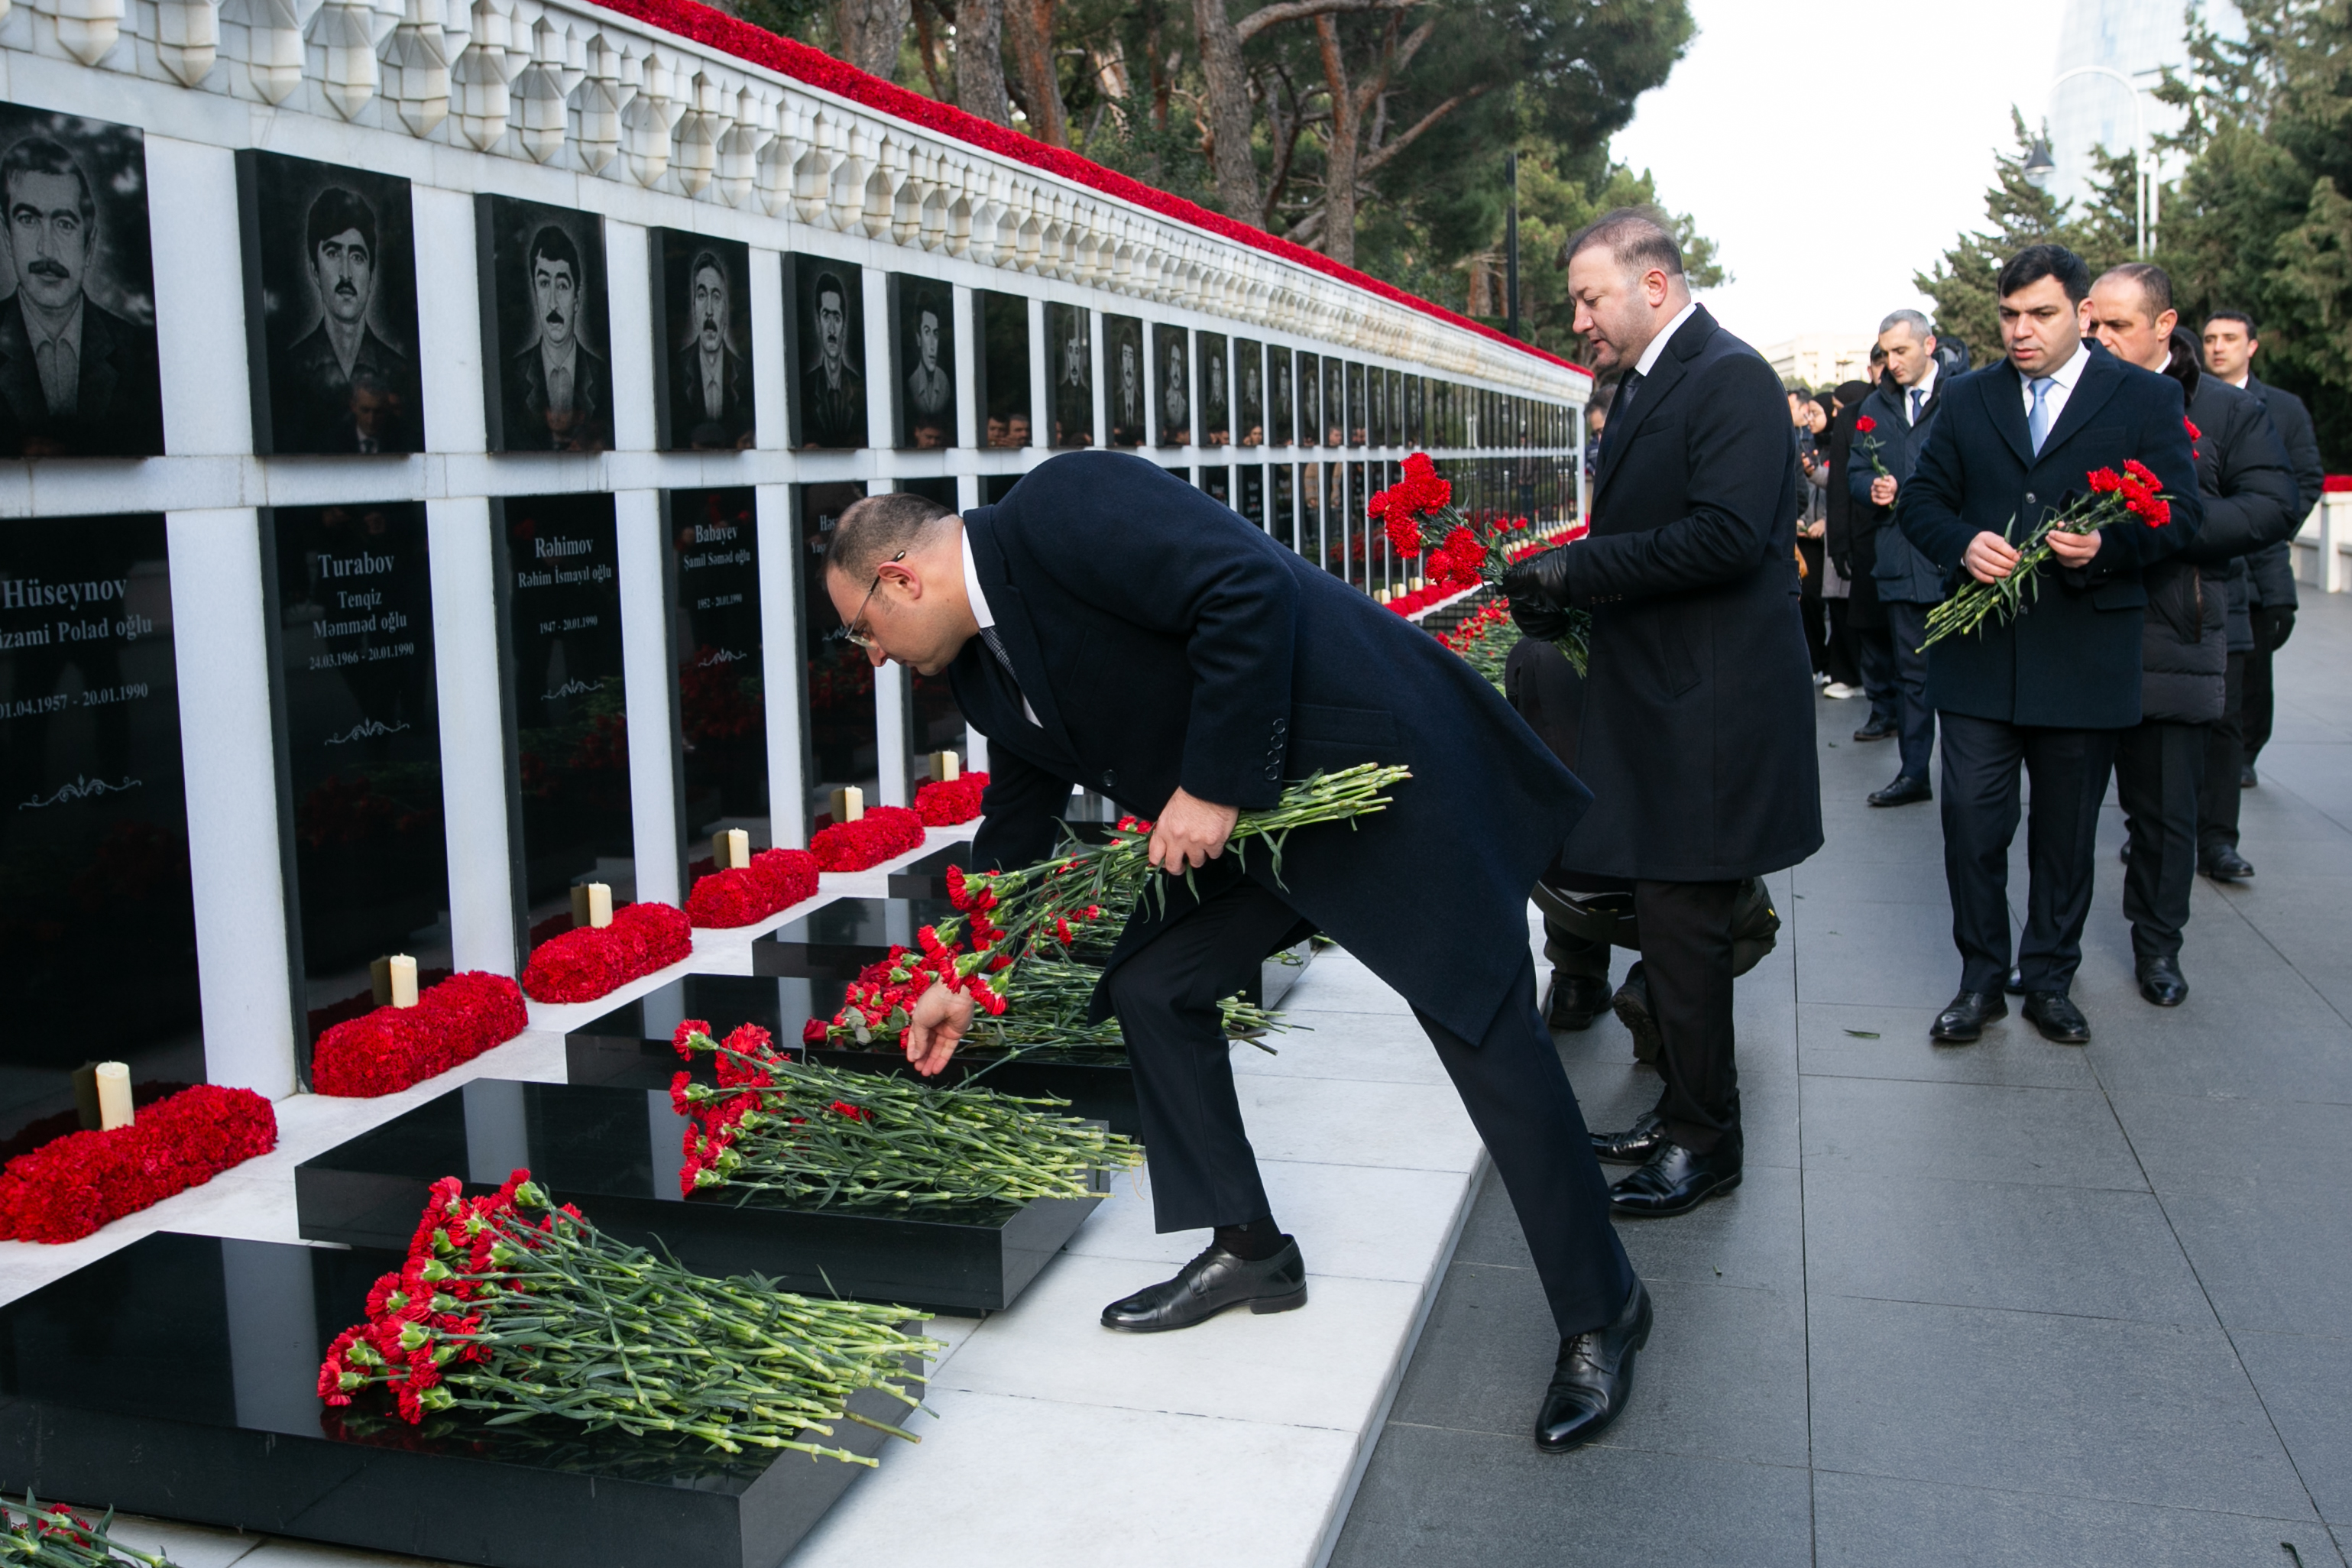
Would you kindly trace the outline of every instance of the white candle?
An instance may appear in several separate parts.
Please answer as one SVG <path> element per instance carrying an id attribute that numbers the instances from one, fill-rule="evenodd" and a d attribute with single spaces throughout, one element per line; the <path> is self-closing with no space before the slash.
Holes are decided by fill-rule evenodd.
<path id="1" fill-rule="evenodd" d="M 845 786 L 835 791 L 833 795 L 833 816 L 835 823 L 843 823 L 861 820 L 865 811 L 865 798 L 860 786 Z"/>
<path id="2" fill-rule="evenodd" d="M 720 871 L 748 868 L 751 857 L 748 831 L 740 828 L 722 830 L 713 836 L 713 857 L 716 868 Z"/>
<path id="3" fill-rule="evenodd" d="M 131 1124 L 134 1119 L 131 1088 L 127 1065 L 120 1062 L 102 1062 L 96 1065 L 95 1077 L 102 1130 L 111 1130 Z"/>
<path id="4" fill-rule="evenodd" d="M 957 752 L 950 749 L 932 753 L 931 763 L 932 777 L 935 782 L 953 782 L 960 778 L 961 770 L 960 759 Z"/>
<path id="5" fill-rule="evenodd" d="M 391 1005 L 396 1008 L 415 1007 L 418 1001 L 418 974 L 416 959 L 408 954 L 393 954 L 387 961 Z"/>
<path id="6" fill-rule="evenodd" d="M 589 925 L 593 928 L 604 928 L 611 925 L 613 917 L 612 891 L 608 884 L 593 882 L 586 885 L 588 898 Z"/>
<path id="7" fill-rule="evenodd" d="M 570 889 L 573 925 L 575 929 L 590 925 L 589 896 L 586 885 L 574 885 Z"/>

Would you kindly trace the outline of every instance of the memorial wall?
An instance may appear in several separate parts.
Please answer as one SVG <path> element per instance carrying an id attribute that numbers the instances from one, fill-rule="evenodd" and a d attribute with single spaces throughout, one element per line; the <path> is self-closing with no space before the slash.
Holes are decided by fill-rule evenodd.
<path id="1" fill-rule="evenodd" d="M 1367 595 L 1414 585 L 1363 507 L 1413 449 L 1433 453 L 1468 508 L 1558 521 L 1579 510 L 1584 373 L 1314 257 L 685 5 L 662 12 L 691 39 L 617 11 L 523 2 L 0 4 L 0 1153 L 79 1125 L 75 1070 L 100 1057 L 129 1062 L 142 1103 L 199 1079 L 284 1093 L 299 1083 L 317 1032 L 373 1005 L 372 964 L 403 952 L 422 970 L 517 972 L 533 943 L 568 926 L 572 886 L 604 881 L 620 900 L 681 903 L 719 830 L 743 828 L 754 849 L 806 844 L 841 785 L 903 804 L 929 752 L 979 751 L 943 682 L 872 668 L 840 640 L 816 570 L 835 520 L 859 494 L 912 489 L 959 509 L 994 500 L 1055 450 L 1106 445 L 1163 465 Z"/>

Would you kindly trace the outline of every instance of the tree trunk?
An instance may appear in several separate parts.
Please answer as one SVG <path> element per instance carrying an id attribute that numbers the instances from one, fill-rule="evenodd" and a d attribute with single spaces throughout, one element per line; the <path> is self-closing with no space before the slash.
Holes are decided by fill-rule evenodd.
<path id="1" fill-rule="evenodd" d="M 856 68 L 885 79 L 894 79 L 903 37 L 911 19 L 911 0 L 835 0 L 835 29 L 843 58 Z"/>
<path id="2" fill-rule="evenodd" d="M 1050 145 L 1066 148 L 1069 144 L 1066 111 L 1060 94 L 1052 47 L 1054 0 L 1003 0 L 1003 23 L 1013 54 L 1030 136 Z"/>
<path id="3" fill-rule="evenodd" d="M 996 125 L 1009 125 L 1006 86 L 1001 50 L 1001 0 L 956 0 L 955 99 L 960 108 Z"/>
<path id="4" fill-rule="evenodd" d="M 1260 222 L 1262 197 L 1251 147 L 1254 115 L 1239 35 L 1228 13 L 1225 0 L 1194 0 L 1204 82 L 1205 105 L 1210 125 L 1214 177 L 1221 206 L 1227 215 L 1249 223 Z"/>
<path id="5" fill-rule="evenodd" d="M 1334 260 L 1352 267 L 1355 236 L 1360 109 L 1349 87 L 1336 18 L 1327 12 L 1315 18 L 1319 54 L 1328 89 L 1330 117 L 1327 139 L 1320 249 Z"/>

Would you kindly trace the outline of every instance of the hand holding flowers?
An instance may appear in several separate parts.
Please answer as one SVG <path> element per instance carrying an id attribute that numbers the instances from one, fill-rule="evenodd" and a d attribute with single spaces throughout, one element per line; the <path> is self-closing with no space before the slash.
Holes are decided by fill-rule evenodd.
<path id="1" fill-rule="evenodd" d="M 2038 593 L 2040 565 L 2054 556 L 2063 567 L 2087 566 L 2100 550 L 2099 530 L 2126 518 L 2137 518 L 2152 529 L 2168 525 L 2172 514 L 2158 476 L 2136 460 L 2127 460 L 2123 474 L 2103 467 L 2085 475 L 2089 493 L 2045 518 L 2021 545 L 2013 545 L 2003 536 L 1985 531 L 1969 542 L 1962 561 L 1973 580 L 1928 614 L 1925 648 L 1948 637 L 1974 631 L 1990 616 L 2005 623 L 2023 612 L 2028 597 Z"/>

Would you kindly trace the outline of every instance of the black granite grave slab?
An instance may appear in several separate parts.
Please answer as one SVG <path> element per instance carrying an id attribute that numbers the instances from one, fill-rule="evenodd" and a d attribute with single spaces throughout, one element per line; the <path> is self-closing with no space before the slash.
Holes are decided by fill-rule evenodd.
<path id="1" fill-rule="evenodd" d="M 951 844 L 923 856 L 890 872 L 887 889 L 892 899 L 944 901 L 950 897 L 946 874 L 950 866 L 968 871 L 973 864 L 972 848 L 969 841 Z"/>
<path id="2" fill-rule="evenodd" d="M 943 900 L 845 897 L 788 921 L 752 942 L 753 971 L 758 975 L 854 980 L 863 969 L 887 957 L 892 946 L 915 947 L 919 929 L 955 917 L 955 907 Z"/>
<path id="3" fill-rule="evenodd" d="M 673 1109 L 666 1090 L 478 1079 L 297 1166 L 298 1229 L 304 1237 L 360 1247 L 406 1246 L 433 1181 L 456 1173 L 474 1191 L 490 1191 L 514 1169 L 525 1168 L 563 1201 L 576 1203 L 602 1230 L 634 1244 L 664 1247 L 689 1269 L 714 1274 L 761 1273 L 789 1289 L 970 1314 L 1009 1306 L 1100 1200 L 1094 1197 L 905 1210 L 799 1205 L 768 1194 L 719 1188 L 682 1197 L 678 1184 L 687 1121 Z"/>
<path id="4" fill-rule="evenodd" d="M 316 1396 L 317 1368 L 334 1334 L 363 1319 L 370 1284 L 400 1263 L 399 1252 L 333 1249 L 164 1233 L 152 1235 L 0 1308 L 0 1484 L 12 1493 L 114 1505 L 127 1512 L 501 1568 L 775 1568 L 866 1468 L 786 1452 L 727 1455 L 694 1440 L 582 1430 L 576 1424 L 541 1419 L 500 1427 L 445 1416 L 422 1428 L 354 1406 L 331 1411 Z M 825 1442 L 872 1457 L 892 1441 L 879 1431 L 845 1421 Z M 899 1419 L 903 1405 L 869 1389 L 851 1397 L 849 1408 L 872 1419 Z"/>

